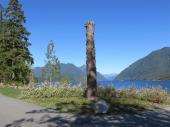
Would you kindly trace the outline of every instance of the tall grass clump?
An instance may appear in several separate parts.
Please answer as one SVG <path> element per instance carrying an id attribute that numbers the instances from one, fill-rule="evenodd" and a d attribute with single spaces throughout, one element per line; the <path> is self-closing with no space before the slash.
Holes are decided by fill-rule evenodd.
<path id="1" fill-rule="evenodd" d="M 159 88 L 155 88 L 145 89 L 139 90 L 134 87 L 126 89 L 119 90 L 115 90 L 115 89 L 111 87 L 109 88 L 99 88 L 98 90 L 98 94 L 99 98 L 105 99 L 107 100 L 111 100 L 116 98 L 120 98 L 133 99 L 141 100 L 150 102 L 155 103 L 161 104 L 166 103 L 168 102 L 169 94 L 166 90 Z"/>
<path id="2" fill-rule="evenodd" d="M 119 90 L 116 91 L 116 97 L 121 98 L 136 98 L 134 99 L 138 98 L 138 93 L 139 95 L 138 91 L 139 92 L 135 87 L 131 87 L 131 88 Z"/>
<path id="3" fill-rule="evenodd" d="M 63 86 L 63 87 L 61 86 L 59 87 L 48 87 L 32 88 L 28 88 L 22 91 L 22 98 L 31 98 L 29 97 L 38 98 L 53 98 L 57 97 L 55 98 L 61 97 L 59 98 L 68 97 L 82 97 L 84 92 L 84 90 L 82 88 L 78 87 Z"/>
<path id="4" fill-rule="evenodd" d="M 98 90 L 98 99 L 103 99 L 109 101 L 111 101 L 115 99 L 135 99 L 139 100 L 144 101 L 161 104 L 161 103 L 163 104 L 167 103 L 169 99 L 169 95 L 170 95 L 167 91 L 160 88 L 156 88 L 144 89 L 140 90 L 133 87 L 131 88 L 119 90 L 116 90 L 112 87 L 99 87 Z M 22 89 L 21 98 L 26 98 L 24 99 L 31 98 L 72 98 L 70 97 L 77 98 L 83 98 L 85 89 L 77 86 L 61 86 L 63 85 L 56 87 L 49 87 L 29 88 L 30 87 Z"/>
<path id="5" fill-rule="evenodd" d="M 105 87 L 107 88 L 101 87 L 99 87 L 98 90 L 98 97 L 101 99 L 105 99 L 109 100 L 116 96 L 116 92 L 115 88 L 111 87 Z"/>
<path id="6" fill-rule="evenodd" d="M 140 99 L 155 103 L 166 103 L 168 100 L 169 93 L 167 91 L 160 88 L 153 88 L 149 89 L 141 90 L 139 93 L 139 97 Z"/>
<path id="7" fill-rule="evenodd" d="M 154 103 L 159 103 L 159 104 L 163 103 L 167 103 L 169 94 L 166 90 L 160 88 L 154 87 L 156 88 L 150 88 L 139 90 L 138 90 L 135 88 L 131 88 L 124 90 L 122 90 L 118 93 L 120 97 L 131 98 L 142 100 Z"/>

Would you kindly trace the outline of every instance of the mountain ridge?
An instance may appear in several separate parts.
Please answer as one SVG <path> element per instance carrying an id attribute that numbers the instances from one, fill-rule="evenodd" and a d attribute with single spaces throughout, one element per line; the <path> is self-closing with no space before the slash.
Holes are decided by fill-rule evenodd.
<path id="1" fill-rule="evenodd" d="M 152 52 L 148 55 L 143 58 L 140 59 L 135 62 L 128 67 L 119 74 L 115 79 L 118 80 L 165 80 L 170 79 L 170 47 L 164 47 L 164 48 L 157 50 L 156 50 Z"/>
<path id="2" fill-rule="evenodd" d="M 116 73 L 112 73 L 110 74 L 102 74 L 106 79 L 110 81 L 115 79 L 118 74 Z"/>
<path id="3" fill-rule="evenodd" d="M 61 75 L 62 73 L 65 77 L 66 76 L 71 79 L 75 81 L 79 81 L 83 80 L 84 77 L 86 77 L 86 65 L 81 65 L 83 66 L 78 67 L 71 63 L 62 63 L 61 62 L 60 67 Z M 35 77 L 38 77 L 38 79 L 41 75 L 41 69 L 44 67 L 34 67 L 34 73 Z M 97 80 L 99 81 L 103 81 L 107 80 L 101 73 L 97 72 Z"/>

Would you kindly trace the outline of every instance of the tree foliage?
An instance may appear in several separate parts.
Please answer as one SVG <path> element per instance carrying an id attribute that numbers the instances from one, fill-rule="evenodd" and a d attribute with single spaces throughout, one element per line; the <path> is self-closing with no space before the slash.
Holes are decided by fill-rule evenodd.
<path id="1" fill-rule="evenodd" d="M 59 80 L 60 72 L 60 64 L 59 60 L 55 54 L 54 45 L 55 44 L 51 41 L 50 41 L 47 47 L 46 58 L 45 62 L 46 64 L 42 71 L 43 76 L 41 76 L 50 83 L 51 83 L 57 80 L 58 78 Z"/>
<path id="2" fill-rule="evenodd" d="M 24 26 L 24 24 L 26 21 L 26 19 L 24 15 L 24 11 L 22 10 L 22 6 L 19 2 L 18 0 L 9 0 L 9 2 L 8 7 L 4 9 L 2 24 L 2 29 L 0 35 L 0 81 L 4 83 L 17 83 L 28 84 L 31 70 L 29 66 L 33 64 L 33 59 L 28 47 L 32 44 L 28 41 L 28 37 L 30 34 Z"/>

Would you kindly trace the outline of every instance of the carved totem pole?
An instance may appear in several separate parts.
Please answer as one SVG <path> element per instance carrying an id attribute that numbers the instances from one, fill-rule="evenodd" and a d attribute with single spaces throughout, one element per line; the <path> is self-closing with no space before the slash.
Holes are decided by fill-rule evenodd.
<path id="1" fill-rule="evenodd" d="M 88 98 L 95 99 L 95 98 L 97 95 L 97 85 L 96 76 L 97 78 L 96 73 L 96 66 L 95 51 L 94 36 L 94 26 L 95 26 L 94 22 L 90 21 L 85 24 L 86 28 L 86 51 L 87 59 L 86 63 L 87 69 L 87 84 L 86 97 Z"/>

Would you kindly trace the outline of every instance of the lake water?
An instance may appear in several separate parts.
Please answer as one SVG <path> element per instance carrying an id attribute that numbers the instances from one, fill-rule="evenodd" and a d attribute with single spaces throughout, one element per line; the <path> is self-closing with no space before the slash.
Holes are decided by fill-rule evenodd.
<path id="1" fill-rule="evenodd" d="M 134 87 L 138 89 L 150 88 L 157 87 L 164 89 L 170 92 L 170 80 L 162 81 L 158 80 L 154 81 L 138 80 L 127 80 L 123 81 L 115 80 L 113 81 L 100 81 L 99 80 L 98 85 L 107 86 L 105 87 L 110 86 L 111 86 L 115 88 L 116 89 L 124 89 L 132 87 Z"/>
<path id="2" fill-rule="evenodd" d="M 170 91 L 170 80 L 161 81 L 159 80 L 154 81 L 140 80 L 126 80 L 122 81 L 118 80 L 115 80 L 111 81 L 100 81 L 98 82 L 98 86 L 110 87 L 114 87 L 116 89 L 125 89 L 129 88 L 134 87 L 137 89 L 153 88 L 155 87 L 157 88 L 161 88 L 167 90 L 169 93 Z M 74 86 L 80 85 L 80 82 L 73 82 L 69 85 Z M 44 86 L 44 83 L 39 83 L 35 84 L 35 87 L 40 87 Z M 56 85 L 58 84 L 54 85 L 54 86 L 58 86 Z"/>

